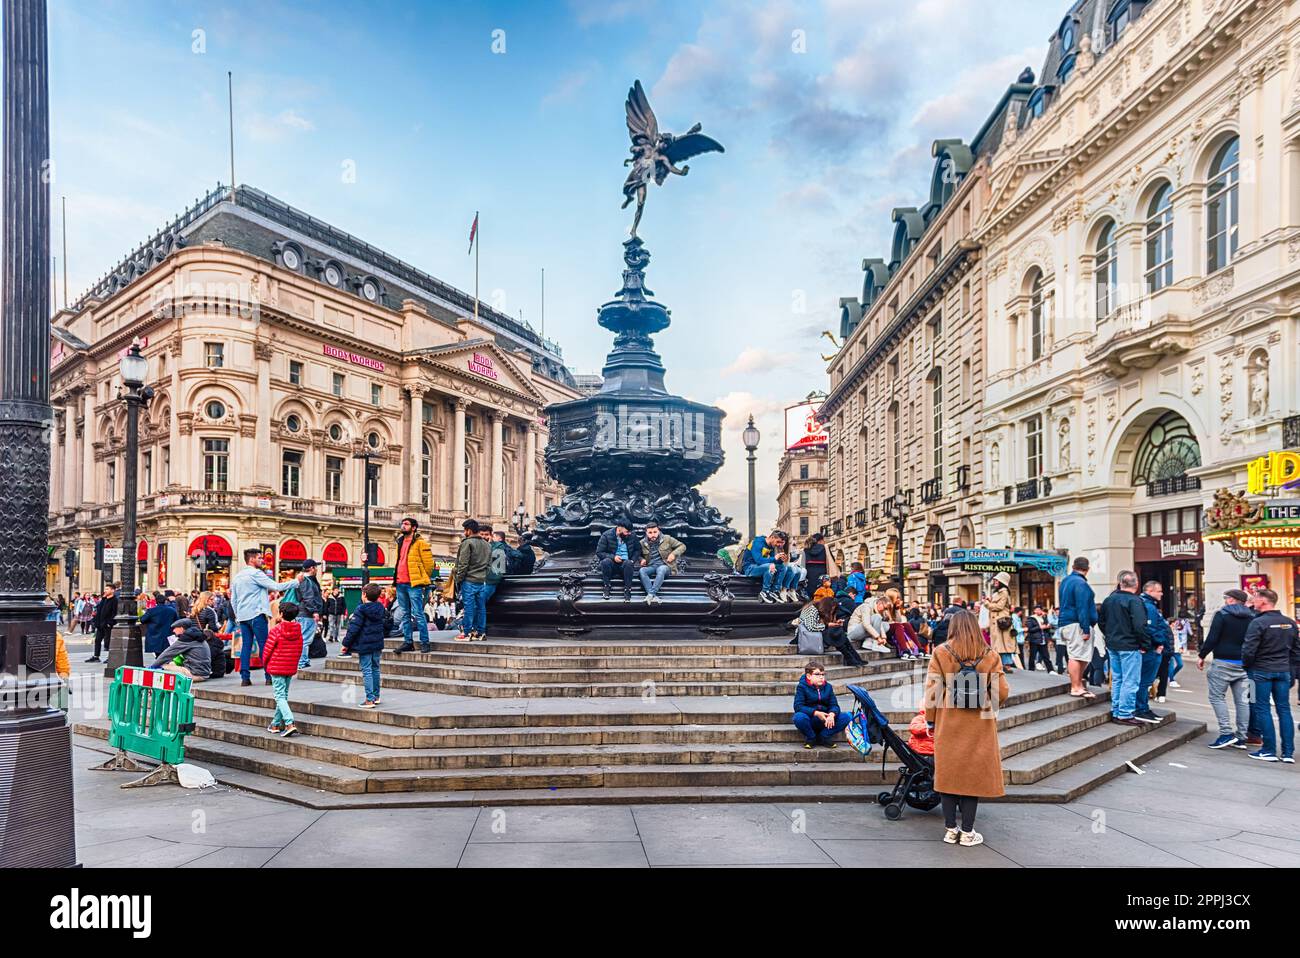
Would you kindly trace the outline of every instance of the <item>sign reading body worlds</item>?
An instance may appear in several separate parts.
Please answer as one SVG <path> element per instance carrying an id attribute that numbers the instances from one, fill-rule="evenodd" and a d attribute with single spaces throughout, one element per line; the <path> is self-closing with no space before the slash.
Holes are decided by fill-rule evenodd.
<path id="1" fill-rule="evenodd" d="M 385 370 L 385 365 L 382 361 L 376 360 L 332 345 L 324 344 L 323 349 L 324 355 L 345 361 L 381 372 Z"/>

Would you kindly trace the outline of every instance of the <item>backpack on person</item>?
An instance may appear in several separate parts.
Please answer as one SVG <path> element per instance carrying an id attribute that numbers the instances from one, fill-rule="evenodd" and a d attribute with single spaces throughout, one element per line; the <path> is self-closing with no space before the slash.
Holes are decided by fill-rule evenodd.
<path id="1" fill-rule="evenodd" d="M 977 659 L 968 661 L 954 660 L 960 669 L 951 679 L 949 689 L 950 693 L 948 707 L 981 710 L 992 704 L 992 690 L 991 673 L 980 673 L 977 668 L 987 656 L 987 651 Z"/>
<path id="2" fill-rule="evenodd" d="M 508 566 L 508 555 L 505 545 L 494 541 L 491 548 L 489 564 L 485 580 L 486 584 L 493 585 L 499 584 L 506 574 Z"/>
<path id="3" fill-rule="evenodd" d="M 309 658 L 325 658 L 328 653 L 327 648 L 322 629 L 317 629 L 314 634 L 308 650 L 308 654 Z"/>

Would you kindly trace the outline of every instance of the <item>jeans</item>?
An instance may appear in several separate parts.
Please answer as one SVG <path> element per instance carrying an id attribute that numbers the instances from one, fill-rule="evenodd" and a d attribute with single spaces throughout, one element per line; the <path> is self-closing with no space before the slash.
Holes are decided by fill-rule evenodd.
<path id="1" fill-rule="evenodd" d="M 339 614 L 330 614 L 328 621 L 329 622 L 327 636 L 327 641 L 338 641 L 340 637 L 340 629 L 343 616 Z"/>
<path id="2" fill-rule="evenodd" d="M 657 596 L 662 587 L 663 583 L 671 568 L 665 563 L 652 567 L 648 566 L 640 568 L 638 572 L 642 585 L 647 595 L 653 595 Z"/>
<path id="3" fill-rule="evenodd" d="M 483 595 L 486 583 L 476 583 L 464 582 L 461 586 L 461 600 L 463 608 L 463 629 L 465 633 L 475 632 L 481 634 L 485 634 L 486 628 L 486 610 Z"/>
<path id="4" fill-rule="evenodd" d="M 424 609 L 427 598 L 428 587 L 399 583 L 396 587 L 397 606 L 403 613 L 401 624 L 405 646 L 412 646 L 414 626 L 418 626 L 420 633 L 421 648 L 427 652 L 430 644 L 427 621 Z"/>
<path id="5" fill-rule="evenodd" d="M 1289 699 L 1291 676 L 1290 672 L 1267 672 L 1251 670 L 1250 677 L 1254 684 L 1254 698 L 1253 709 L 1255 721 L 1263 741 L 1262 751 L 1278 755 L 1273 717 L 1270 708 L 1270 699 L 1276 710 L 1281 732 L 1281 757 L 1291 757 L 1294 753 L 1294 737 L 1295 731 Z"/>
<path id="6" fill-rule="evenodd" d="M 1251 701 L 1253 697 L 1253 688 L 1250 678 L 1241 665 L 1231 664 L 1215 660 L 1212 664 L 1207 678 L 1208 696 L 1218 722 L 1220 736 L 1232 735 L 1244 741 L 1248 738 L 1248 729 L 1251 724 Z M 1235 724 L 1227 702 L 1227 694 L 1230 689 L 1232 694 L 1235 708 Z"/>
<path id="7" fill-rule="evenodd" d="M 1144 713 L 1149 711 L 1150 687 L 1155 680 L 1160 668 L 1162 657 L 1162 653 L 1152 650 L 1142 652 L 1140 675 L 1136 695 L 1136 713 Z"/>
<path id="8" fill-rule="evenodd" d="M 273 725 L 284 727 L 294 724 L 294 718 L 288 702 L 288 695 L 292 676 L 271 676 L 271 682 L 276 706 L 272 721 Z"/>
<path id="9" fill-rule="evenodd" d="M 827 743 L 846 728 L 852 717 L 844 712 L 835 713 L 835 720 L 833 728 L 828 729 L 822 720 L 806 713 L 798 712 L 793 715 L 793 722 L 808 742 Z"/>
<path id="10" fill-rule="evenodd" d="M 630 559 L 620 563 L 611 558 L 607 557 L 600 560 L 599 568 L 603 589 L 607 591 L 611 589 L 611 580 L 616 574 L 622 578 L 625 594 L 630 594 L 633 582 L 636 576 L 636 567 Z"/>
<path id="11" fill-rule="evenodd" d="M 1113 716 L 1119 718 L 1132 718 L 1135 711 L 1139 683 L 1143 669 L 1143 653 L 1139 650 L 1124 651 L 1110 650 L 1107 657 L 1110 661 L 1112 674 L 1111 709 Z"/>
<path id="12" fill-rule="evenodd" d="M 796 568 L 783 563 L 768 562 L 752 565 L 744 575 L 750 578 L 762 578 L 762 591 L 769 592 L 795 588 L 799 581 L 799 573 Z"/>
<path id="13" fill-rule="evenodd" d="M 268 624 L 266 615 L 258 615 L 252 620 L 240 622 L 239 626 L 242 638 L 240 657 L 240 673 L 243 680 L 250 680 L 250 661 L 252 646 L 255 642 L 260 653 L 265 644 L 268 633 Z"/>
<path id="14" fill-rule="evenodd" d="M 303 640 L 301 657 L 299 663 L 299 669 L 310 667 L 310 659 L 309 650 L 316 631 L 317 625 L 312 615 L 304 614 L 294 620 L 300 625 Z"/>
<path id="15" fill-rule="evenodd" d="M 371 703 L 380 699 L 380 665 L 382 649 L 370 652 L 363 652 L 358 654 L 359 662 L 363 676 L 366 701 Z"/>

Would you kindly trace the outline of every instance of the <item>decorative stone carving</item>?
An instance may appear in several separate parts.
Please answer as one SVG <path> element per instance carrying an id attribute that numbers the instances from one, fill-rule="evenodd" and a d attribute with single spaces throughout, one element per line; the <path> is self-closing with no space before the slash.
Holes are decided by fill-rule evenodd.
<path id="1" fill-rule="evenodd" d="M 1112 422 L 1116 419 L 1117 413 L 1117 397 L 1113 394 L 1106 397 L 1106 418 L 1107 422 Z"/>
<path id="2" fill-rule="evenodd" d="M 1069 418 L 1063 418 L 1059 421 L 1058 431 L 1059 469 L 1064 472 L 1069 470 L 1071 466 L 1071 426 Z"/>
<path id="3" fill-rule="evenodd" d="M 1253 353 L 1248 369 L 1248 414 L 1251 419 L 1260 419 L 1266 416 L 1269 406 L 1269 358 L 1267 353 L 1261 350 Z"/>
<path id="4" fill-rule="evenodd" d="M 990 470 L 990 485 L 995 488 L 1001 485 L 1000 472 L 1000 450 L 999 446 L 996 442 L 991 444 L 989 454 Z"/>
<path id="5" fill-rule="evenodd" d="M 1220 419 L 1222 424 L 1226 425 L 1233 417 L 1232 407 L 1233 391 L 1233 382 L 1232 363 L 1230 358 L 1225 357 L 1222 364 L 1219 382 Z"/>
<path id="6" fill-rule="evenodd" d="M 1214 274 L 1192 290 L 1192 298 L 1194 303 L 1199 306 L 1203 306 L 1213 300 L 1221 298 L 1232 291 L 1235 279 L 1233 266 Z"/>
<path id="7" fill-rule="evenodd" d="M 1097 424 L 1097 412 L 1095 403 L 1090 403 L 1088 407 L 1087 426 L 1086 432 L 1087 442 L 1088 471 L 1090 475 L 1096 473 L 1096 446 Z"/>
<path id="8" fill-rule="evenodd" d="M 1081 74 L 1088 72 L 1095 63 L 1096 58 L 1093 52 L 1093 41 L 1090 34 L 1084 32 L 1079 42 L 1079 51 L 1076 57 L 1076 70 Z"/>
<path id="9" fill-rule="evenodd" d="M 1198 395 L 1203 391 L 1204 385 L 1204 365 L 1198 364 L 1191 369 L 1191 381 L 1190 390 L 1193 395 Z"/>
<path id="10" fill-rule="evenodd" d="M 177 414 L 178 426 L 179 431 L 182 436 L 187 436 L 192 435 L 194 414 L 191 412 L 182 412 Z"/>
<path id="11" fill-rule="evenodd" d="M 254 341 L 254 348 L 255 358 L 259 361 L 269 362 L 274 354 L 274 345 L 269 341 L 259 339 Z"/>
<path id="12" fill-rule="evenodd" d="M 731 615 L 734 597 L 727 586 L 728 576 L 722 573 L 710 572 L 704 575 L 707 595 L 715 604 L 709 611 L 700 627 L 701 631 L 707 634 L 726 634 L 732 630 L 726 623 Z"/>
<path id="13" fill-rule="evenodd" d="M 1150 68 L 1153 61 L 1153 43 L 1147 43 L 1140 49 L 1138 58 L 1140 67 L 1144 72 Z"/>

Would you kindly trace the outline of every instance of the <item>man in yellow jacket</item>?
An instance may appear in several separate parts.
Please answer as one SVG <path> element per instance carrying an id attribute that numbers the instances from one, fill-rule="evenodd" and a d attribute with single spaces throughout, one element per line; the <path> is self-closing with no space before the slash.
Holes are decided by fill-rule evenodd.
<path id="1" fill-rule="evenodd" d="M 432 552 L 427 542 L 419 535 L 417 519 L 408 517 L 402 520 L 401 531 L 396 535 L 397 554 L 394 579 L 397 593 L 397 603 L 402 616 L 403 645 L 397 649 L 397 653 L 414 651 L 413 628 L 418 624 L 422 651 L 428 652 L 431 648 L 425 609 L 428 591 L 435 567 Z"/>

